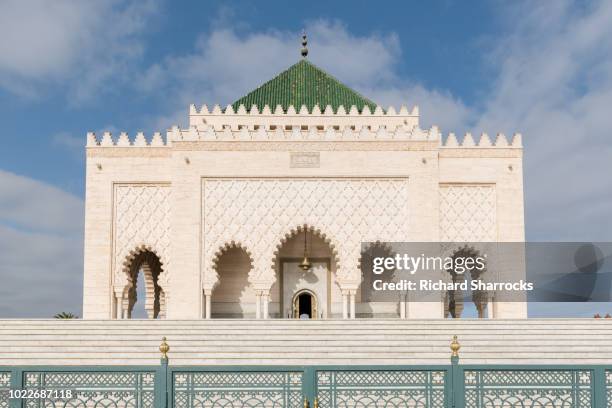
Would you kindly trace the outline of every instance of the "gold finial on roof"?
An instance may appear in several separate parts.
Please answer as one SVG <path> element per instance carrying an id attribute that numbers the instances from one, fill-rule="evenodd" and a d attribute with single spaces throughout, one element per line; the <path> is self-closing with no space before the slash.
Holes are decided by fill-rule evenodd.
<path id="1" fill-rule="evenodd" d="M 307 37 L 305 31 L 302 31 L 302 45 L 301 54 L 303 58 L 307 58 L 306 57 L 308 54 L 307 41 Z"/>

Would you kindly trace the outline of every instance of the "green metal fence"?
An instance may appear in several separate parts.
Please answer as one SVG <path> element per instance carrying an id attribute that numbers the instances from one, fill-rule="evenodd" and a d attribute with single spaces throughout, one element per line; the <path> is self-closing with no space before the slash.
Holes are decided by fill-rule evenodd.
<path id="1" fill-rule="evenodd" d="M 165 352 L 158 366 L 23 367 L 0 367 L 0 408 L 42 407 L 65 408 L 224 408 L 287 407 L 392 408 L 407 407 L 440 408 L 550 408 L 612 408 L 612 366 L 536 366 L 466 365 L 460 364 L 457 346 L 448 365 L 430 366 L 171 366 Z"/>

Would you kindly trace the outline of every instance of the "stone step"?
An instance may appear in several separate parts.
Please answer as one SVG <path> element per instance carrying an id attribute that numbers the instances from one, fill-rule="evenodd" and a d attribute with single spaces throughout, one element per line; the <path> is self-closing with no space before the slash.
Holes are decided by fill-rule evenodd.
<path id="1" fill-rule="evenodd" d="M 519 323 L 515 324 L 497 325 L 421 325 L 400 323 L 394 326 L 365 326 L 357 325 L 351 326 L 329 325 L 306 325 L 272 326 L 260 325 L 256 326 L 244 325 L 237 323 L 231 326 L 183 326 L 175 326 L 162 323 L 150 326 L 126 325 L 84 325 L 59 323 L 55 325 L 12 325 L 0 323 L 0 331 L 13 330 L 23 332 L 32 332 L 48 330 L 68 330 L 97 331 L 138 330 L 143 331 L 147 330 L 200 331 L 281 331 L 292 330 L 298 332 L 326 331 L 330 330 L 343 331 L 348 330 L 357 331 L 372 330 L 398 332 L 403 332 L 415 330 L 426 330 L 437 331 L 453 329 L 476 330 L 515 330 L 519 328 L 527 330 L 576 330 L 591 329 L 612 330 L 612 324 L 598 324 L 594 323 L 582 325 L 569 324 L 561 325 L 523 325 Z"/>
<path id="2" fill-rule="evenodd" d="M 591 326 L 595 325 L 612 326 L 612 319 L 544 319 L 522 320 L 497 320 L 469 319 L 452 320 L 448 319 L 418 320 L 385 320 L 381 321 L 369 319 L 345 320 L 316 320 L 304 321 L 280 319 L 258 320 L 221 320 L 217 319 L 207 320 L 177 320 L 173 321 L 167 320 L 56 320 L 50 319 L 48 320 L 0 320 L 0 327 L 32 327 L 41 328 L 45 327 L 70 326 L 102 328 L 131 327 L 153 328 L 157 327 L 208 328 L 216 328 L 229 329 L 237 327 L 258 329 L 265 328 L 282 328 L 309 329 L 315 327 L 360 327 L 375 327 L 380 328 L 386 326 L 390 328 L 405 327 L 436 327 L 440 328 L 457 327 L 505 327 L 509 326 L 538 327 L 555 327 L 563 328 L 575 326 Z"/>
<path id="3" fill-rule="evenodd" d="M 284 334 L 289 333 L 306 336 L 317 333 L 338 334 L 360 334 L 372 332 L 394 335 L 405 335 L 413 333 L 423 333 L 442 334 L 450 331 L 473 332 L 478 333 L 489 332 L 502 334 L 515 332 L 521 330 L 528 334 L 553 333 L 580 333 L 586 330 L 597 333 L 612 333 L 612 328 L 593 327 L 571 328 L 527 328 L 518 326 L 514 328 L 506 328 L 502 329 L 488 328 L 451 327 L 443 329 L 418 328 L 402 329 L 377 329 L 373 328 L 329 329 L 296 330 L 290 329 L 279 329 L 257 330 L 235 328 L 226 330 L 220 329 L 213 330 L 183 329 L 179 330 L 165 327 L 159 327 L 154 329 L 126 328 L 112 330 L 79 328 L 74 329 L 61 327 L 37 330 L 12 328 L 8 329 L 0 329 L 0 334 L 15 334 L 30 335 L 40 333 L 68 334 L 72 333 L 81 334 L 102 334 L 107 333 L 111 334 L 132 333 L 169 333 L 182 334 L 197 333 L 203 335 L 221 333 L 251 333 L 259 335 L 269 333 L 275 334 L 279 333 Z"/>
<path id="4" fill-rule="evenodd" d="M 351 347 L 366 344 L 370 347 L 375 346 L 397 347 L 446 346 L 450 343 L 447 338 L 425 339 L 387 339 L 357 340 L 336 338 L 332 339 L 325 339 L 315 338 L 310 340 L 300 339 L 266 340 L 262 339 L 249 339 L 248 344 L 257 344 L 257 347 L 280 347 L 288 345 L 292 347 L 308 347 L 314 344 L 318 345 Z M 130 345 L 137 345 L 141 347 L 154 347 L 160 343 L 159 339 L 99 339 L 94 342 L 78 338 L 68 339 L 62 339 L 55 337 L 50 337 L 46 339 L 20 339 L 18 342 L 14 340 L 0 340 L 0 349 L 5 350 L 9 347 L 31 347 L 42 346 L 46 347 L 71 346 L 96 347 L 116 347 Z M 215 339 L 194 340 L 181 338 L 170 338 L 174 347 L 192 347 L 203 348 L 243 346 L 245 343 L 244 339 L 227 339 L 223 340 Z M 583 345 L 603 347 L 612 346 L 609 336 L 593 339 L 586 335 L 580 338 L 564 339 L 574 347 Z M 559 341 L 555 338 L 534 338 L 528 339 L 518 338 L 512 340 L 513 344 L 523 346 L 557 346 Z M 464 346 L 471 345 L 496 345 L 501 344 L 506 345 L 506 339 L 500 338 L 492 338 L 486 339 L 474 337 L 462 337 L 461 342 Z"/>
<path id="5" fill-rule="evenodd" d="M 334 354 L 339 356 L 345 354 L 378 353 L 382 354 L 389 353 L 405 356 L 428 352 L 439 353 L 446 348 L 442 345 L 420 346 L 416 347 L 406 346 L 349 346 L 310 345 L 305 353 L 309 355 L 317 354 Z M 155 348 L 130 345 L 117 345 L 100 348 L 84 346 L 53 346 L 53 353 L 60 353 L 65 356 L 72 355 L 78 355 L 82 353 L 110 353 L 114 356 L 129 353 L 148 355 L 154 354 Z M 208 348 L 199 348 L 203 355 L 215 355 L 231 353 L 250 354 L 262 356 L 268 356 L 275 354 L 293 355 L 298 350 L 303 350 L 305 346 L 295 347 L 287 347 L 287 351 L 281 350 L 277 347 L 265 347 L 259 346 L 232 346 Z M 37 353 L 44 354 L 50 350 L 48 346 L 9 346 L 3 348 L 3 353 Z M 512 352 L 516 354 L 525 353 L 555 353 L 559 352 L 550 346 L 536 347 L 528 345 L 513 346 Z M 507 346 L 506 344 L 490 344 L 486 345 L 478 345 L 478 351 L 473 352 L 481 354 L 489 352 L 494 353 L 504 352 Z M 573 346 L 572 354 L 595 352 L 595 347 L 587 345 Z M 194 354 L 194 347 L 173 346 L 172 353 Z M 612 354 L 612 346 L 605 347 L 598 344 L 596 353 Z"/>
<path id="6" fill-rule="evenodd" d="M 200 352 L 189 351 L 181 353 L 172 351 L 170 355 L 173 361 L 177 358 L 196 358 L 205 359 L 209 358 L 226 359 L 236 358 L 261 359 L 280 359 L 289 357 L 309 359 L 330 356 L 338 360 L 358 356 L 365 356 L 364 351 L 373 356 L 394 356 L 403 360 L 416 357 L 425 358 L 445 358 L 449 361 L 450 351 L 432 350 L 423 349 L 408 351 L 381 350 L 364 349 L 349 351 L 345 348 L 341 350 L 333 350 L 315 349 L 307 351 L 295 350 L 280 351 L 276 350 L 240 350 L 239 354 L 234 350 L 204 350 Z M 36 351 L 31 354 L 41 358 L 58 358 L 58 352 L 64 359 L 81 357 L 83 352 L 68 349 L 62 350 L 51 350 L 47 349 L 43 351 Z M 135 351 L 129 350 L 123 350 L 112 353 L 112 358 L 146 358 L 156 354 L 146 350 Z M 480 358 L 500 358 L 499 350 L 480 350 L 461 353 L 462 357 L 474 356 Z M 602 352 L 593 349 L 589 352 L 582 350 L 569 353 L 569 355 L 593 358 L 602 358 Z M 94 351 L 90 350 L 85 353 L 88 358 L 97 358 L 104 359 L 109 358 L 109 353 L 104 350 Z M 524 349 L 513 351 L 513 356 L 533 356 L 533 350 Z M 548 350 L 544 349 L 537 351 L 538 355 L 544 355 L 557 356 L 558 350 Z"/>
<path id="7" fill-rule="evenodd" d="M 390 340 L 411 341 L 423 339 L 448 341 L 454 335 L 458 335 L 463 341 L 473 339 L 479 340 L 498 339 L 514 340 L 531 339 L 562 338 L 566 341 L 585 339 L 586 338 L 595 340 L 604 339 L 610 339 L 611 332 L 596 332 L 590 333 L 589 331 L 566 333 L 562 331 L 550 332 L 541 331 L 532 333 L 518 332 L 511 333 L 460 331 L 456 330 L 445 333 L 431 333 L 424 331 L 406 334 L 372 333 L 368 334 L 352 333 L 322 333 L 306 335 L 291 333 L 264 333 L 260 335 L 252 333 L 185 333 L 164 332 L 156 333 L 106 333 L 97 335 L 93 333 L 77 333 L 51 332 L 32 334 L 0 334 L 0 341 L 9 341 L 48 340 L 56 338 L 67 339 L 79 339 L 85 341 L 112 340 L 138 341 L 143 340 L 160 341 L 162 337 L 198 341 L 205 341 L 213 339 L 224 340 L 231 340 L 238 339 L 246 341 L 261 340 L 265 341 L 286 340 L 300 340 L 311 341 L 315 339 L 324 340 L 331 340 L 357 338 L 363 341 Z"/>
<path id="8" fill-rule="evenodd" d="M 332 346 L 340 345 L 345 346 L 360 345 L 364 344 L 370 347 L 381 345 L 390 346 L 408 346 L 415 347 L 434 344 L 447 345 L 452 341 L 450 337 L 431 336 L 382 338 L 376 337 L 361 338 L 323 337 L 313 336 L 309 338 L 264 338 L 232 336 L 211 337 L 202 339 L 177 336 L 167 336 L 168 341 L 177 346 L 206 348 L 204 347 L 245 346 L 251 344 L 264 345 L 268 347 L 281 347 L 287 344 L 294 346 L 322 344 Z M 49 336 L 45 338 L 29 338 L 0 339 L 0 346 L 30 346 L 43 345 L 47 346 L 58 345 L 107 346 L 133 344 L 140 345 L 159 345 L 162 338 L 117 338 L 107 337 L 102 339 L 92 338 L 82 338 L 78 336 L 67 338 L 59 336 Z M 471 334 L 459 337 L 461 344 L 507 344 L 511 343 L 517 345 L 550 345 L 559 340 L 560 336 L 538 336 L 526 337 L 518 335 L 511 337 L 494 336 L 490 335 L 486 337 Z M 610 336 L 599 336 L 594 338 L 586 334 L 579 337 L 563 337 L 564 345 L 592 344 L 611 345 Z"/>

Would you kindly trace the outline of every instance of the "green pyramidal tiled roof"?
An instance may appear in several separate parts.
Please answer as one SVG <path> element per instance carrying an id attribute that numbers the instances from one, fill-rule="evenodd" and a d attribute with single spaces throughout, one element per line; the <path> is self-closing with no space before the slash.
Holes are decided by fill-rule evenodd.
<path id="1" fill-rule="evenodd" d="M 353 104 L 360 111 L 367 105 L 372 112 L 376 108 L 376 104 L 343 84 L 336 79 L 305 59 L 303 59 L 275 77 L 236 101 L 232 105 L 235 112 L 242 103 L 248 111 L 256 104 L 260 111 L 267 104 L 273 112 L 278 104 L 286 111 L 291 104 L 298 112 L 302 105 L 306 106 L 310 113 L 316 104 L 323 111 L 327 105 L 330 105 L 335 113 L 341 104 L 348 111 Z"/>

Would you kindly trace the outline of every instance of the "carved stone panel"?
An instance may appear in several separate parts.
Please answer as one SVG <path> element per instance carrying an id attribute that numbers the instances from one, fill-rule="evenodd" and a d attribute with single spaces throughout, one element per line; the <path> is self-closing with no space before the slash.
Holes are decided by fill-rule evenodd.
<path id="1" fill-rule="evenodd" d="M 407 239 L 409 225 L 408 202 L 408 178 L 364 178 L 360 179 L 342 178 L 248 178 L 242 179 L 203 179 L 203 210 L 204 286 L 209 288 L 215 285 L 218 278 L 213 267 L 215 254 L 226 242 L 240 242 L 254 257 L 254 268 L 251 272 L 250 280 L 264 287 L 272 284 L 275 280 L 273 265 L 278 247 L 285 236 L 300 226 L 306 225 L 320 231 L 328 238 L 336 256 L 338 279 L 353 282 L 360 282 L 359 261 L 361 241 L 398 241 Z"/>
<path id="2" fill-rule="evenodd" d="M 492 242 L 497 240 L 496 209 L 496 193 L 495 186 L 490 184 L 476 185 L 447 184 L 440 186 L 440 240 L 452 242 Z"/>
<path id="3" fill-rule="evenodd" d="M 159 184 L 116 184 L 114 191 L 114 225 L 113 230 L 114 240 L 114 259 L 115 285 L 116 289 L 125 284 L 124 263 L 129 259 L 139 250 L 147 249 L 155 253 L 160 259 L 164 273 L 160 277 L 162 284 L 167 277 L 166 273 L 170 267 L 170 199 L 171 189 L 169 185 Z"/>

